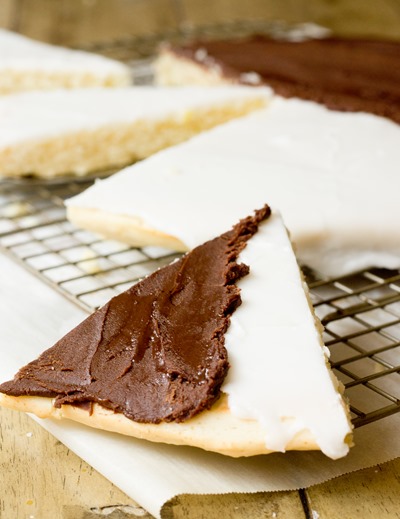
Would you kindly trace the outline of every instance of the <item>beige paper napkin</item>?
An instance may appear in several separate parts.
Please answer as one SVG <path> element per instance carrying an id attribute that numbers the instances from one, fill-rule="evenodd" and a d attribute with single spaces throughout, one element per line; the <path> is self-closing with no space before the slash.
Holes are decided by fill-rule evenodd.
<path id="1" fill-rule="evenodd" d="M 234 459 L 188 447 L 178 447 L 152 443 L 92 430 L 73 423 L 64 424 L 39 420 L 46 429 L 156 517 L 162 517 L 162 506 L 177 494 L 202 494 L 291 490 L 308 487 L 347 473 L 388 461 L 400 455 L 400 443 L 398 432 L 400 428 L 400 413 L 366 426 L 356 431 L 355 439 L 356 445 L 345 459 L 332 461 L 319 452 L 294 452 L 261 456 L 244 459 Z"/>

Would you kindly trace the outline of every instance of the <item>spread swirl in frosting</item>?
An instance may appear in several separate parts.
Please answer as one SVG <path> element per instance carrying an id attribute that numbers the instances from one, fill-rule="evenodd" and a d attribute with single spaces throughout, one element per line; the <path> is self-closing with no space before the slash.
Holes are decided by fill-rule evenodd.
<path id="1" fill-rule="evenodd" d="M 82 405 L 97 403 L 139 422 L 156 423 L 163 421 L 183 421 L 210 407 L 219 395 L 219 391 L 228 369 L 228 361 L 224 335 L 229 325 L 230 316 L 241 302 L 239 289 L 234 283 L 249 272 L 249 267 L 235 261 L 247 242 L 257 231 L 259 223 L 270 215 L 270 208 L 266 206 L 251 217 L 242 220 L 229 231 L 205 243 L 163 269 L 157 271 L 115 298 L 97 311 L 34 361 L 21 369 L 14 380 L 0 385 L 0 391 L 13 396 L 32 395 L 54 398 L 56 408 L 63 404 Z"/>

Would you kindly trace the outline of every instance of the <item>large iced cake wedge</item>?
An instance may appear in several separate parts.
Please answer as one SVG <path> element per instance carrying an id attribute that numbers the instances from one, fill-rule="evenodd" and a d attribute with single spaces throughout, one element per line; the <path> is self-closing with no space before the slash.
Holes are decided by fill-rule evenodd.
<path id="1" fill-rule="evenodd" d="M 88 318 L 38 358 L 21 369 L 13 380 L 0 385 L 0 404 L 11 408 L 34 413 L 41 417 L 69 418 L 94 427 L 159 442 L 194 446 L 232 456 L 247 456 L 278 451 L 319 449 L 332 458 L 338 458 L 347 454 L 351 440 L 351 427 L 339 384 L 328 367 L 326 350 L 322 343 L 319 324 L 314 317 L 287 233 L 279 216 L 265 206 L 223 234 L 201 245 L 168 266 L 157 271 L 111 301 Z"/>
<path id="2" fill-rule="evenodd" d="M 182 141 L 199 132 L 264 106 L 269 97 L 269 91 L 265 89 L 257 90 L 245 87 L 233 88 L 229 87 L 215 88 L 200 87 L 174 88 L 133 87 L 116 89 L 98 88 L 23 93 L 0 97 L 0 176 L 15 177 L 30 175 L 47 178 L 68 174 L 83 175 L 91 171 L 120 166 L 145 157 L 163 148 Z"/>
<path id="3" fill-rule="evenodd" d="M 178 250 L 187 250 L 220 233 L 234 221 L 262 204 L 265 199 L 280 210 L 302 260 L 328 274 L 384 263 L 393 269 L 400 264 L 400 206 L 399 202 L 400 126 L 384 118 L 364 113 L 346 113 L 329 110 L 312 102 L 274 98 L 267 108 L 204 133 L 187 142 L 163 151 L 100 182 L 67 202 L 68 217 L 79 226 L 136 245 L 159 244 Z"/>
<path id="4" fill-rule="evenodd" d="M 21 35 L 0 28 L 0 94 L 5 94 L 27 90 L 86 87 L 101 86 L 109 87 L 130 85 L 131 81 L 131 73 L 129 68 L 121 63 L 104 57 L 86 52 L 67 49 L 33 40 Z"/>

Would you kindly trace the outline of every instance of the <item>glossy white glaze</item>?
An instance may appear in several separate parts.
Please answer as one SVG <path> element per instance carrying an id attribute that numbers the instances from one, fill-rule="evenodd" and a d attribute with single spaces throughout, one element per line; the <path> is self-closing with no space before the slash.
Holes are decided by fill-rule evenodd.
<path id="1" fill-rule="evenodd" d="M 275 98 L 267 108 L 204 133 L 185 143 L 163 151 L 100 182 L 80 195 L 68 201 L 69 205 L 96 209 L 140 218 L 147 226 L 175 236 L 191 248 L 222 232 L 240 218 L 267 202 L 281 212 L 295 244 L 298 255 L 319 270 L 329 274 L 336 274 L 376 263 L 393 267 L 400 264 L 400 200 L 400 127 L 389 120 L 369 114 L 336 112 L 311 102 Z"/>
<path id="2" fill-rule="evenodd" d="M 196 109 L 221 108 L 248 100 L 268 98 L 270 94 L 270 89 L 254 89 L 250 87 L 220 87 L 214 88 L 204 87 L 160 88 L 135 86 L 124 88 L 87 88 L 68 90 L 40 91 L 16 94 L 0 97 L 0 149 L 20 143 L 36 141 L 50 137 L 61 137 L 79 131 L 94 130 L 102 126 L 125 123 L 142 123 L 145 130 L 148 121 L 156 121 L 168 117 L 190 123 L 191 111 Z"/>
<path id="3" fill-rule="evenodd" d="M 262 224 L 239 256 L 239 261 L 250 266 L 250 273 L 240 280 L 242 303 L 231 317 L 231 324 L 225 336 L 230 368 L 222 390 L 229 395 L 229 406 L 233 414 L 245 419 L 257 419 L 265 429 L 266 446 L 272 450 L 284 452 L 286 446 L 297 433 L 305 429 L 311 432 L 322 451 L 330 457 L 336 459 L 347 454 L 349 447 L 345 440 L 351 430 L 337 381 L 327 367 L 327 353 L 306 296 L 305 289 L 287 232 L 279 215 L 274 214 Z"/>

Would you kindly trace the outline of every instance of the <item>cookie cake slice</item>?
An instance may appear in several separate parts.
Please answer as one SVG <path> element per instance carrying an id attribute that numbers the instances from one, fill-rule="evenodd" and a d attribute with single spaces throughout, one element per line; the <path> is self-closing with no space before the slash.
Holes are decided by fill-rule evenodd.
<path id="1" fill-rule="evenodd" d="M 23 91 L 43 89 L 89 87 L 102 86 L 107 87 L 126 86 L 132 83 L 131 74 L 129 67 L 117 61 L 98 55 L 82 51 L 73 50 L 33 40 L 25 36 L 0 28 L 0 94 L 6 94 Z"/>
<path id="2" fill-rule="evenodd" d="M 321 328 L 314 315 L 286 231 L 278 214 L 270 215 L 269 207 L 265 206 L 223 234 L 201 245 L 178 260 L 152 274 L 98 310 L 38 358 L 21 369 L 14 379 L 0 386 L 0 404 L 13 409 L 35 413 L 39 417 L 69 418 L 90 426 L 157 442 L 193 446 L 235 457 L 290 450 L 320 450 L 332 458 L 342 457 L 348 452 L 351 441 L 351 425 L 339 384 L 328 367 L 327 352 L 321 340 Z"/>
<path id="3" fill-rule="evenodd" d="M 246 87 L 228 87 L 214 88 L 200 87 L 168 88 L 138 87 L 128 88 L 91 88 L 68 90 L 40 91 L 10 95 L 0 98 L 0 176 L 18 178 L 26 176 L 49 178 L 70 174 L 81 176 L 100 169 L 119 167 L 145 157 L 163 148 L 183 141 L 197 133 L 265 106 L 270 96 L 269 89 L 256 90 Z"/>
<path id="4" fill-rule="evenodd" d="M 243 215 L 262 205 L 265 199 L 280 210 L 296 247 L 296 252 L 301 261 L 329 275 L 379 264 L 383 261 L 388 268 L 398 268 L 400 255 L 399 206 L 400 178 L 397 167 L 400 162 L 400 126 L 385 118 L 365 113 L 347 113 L 329 110 L 313 102 L 291 99 L 273 98 L 266 108 L 203 133 L 186 142 L 163 151 L 96 184 L 66 202 L 68 218 L 78 226 L 133 245 L 161 245 L 177 250 L 188 250 L 222 232 Z"/>

